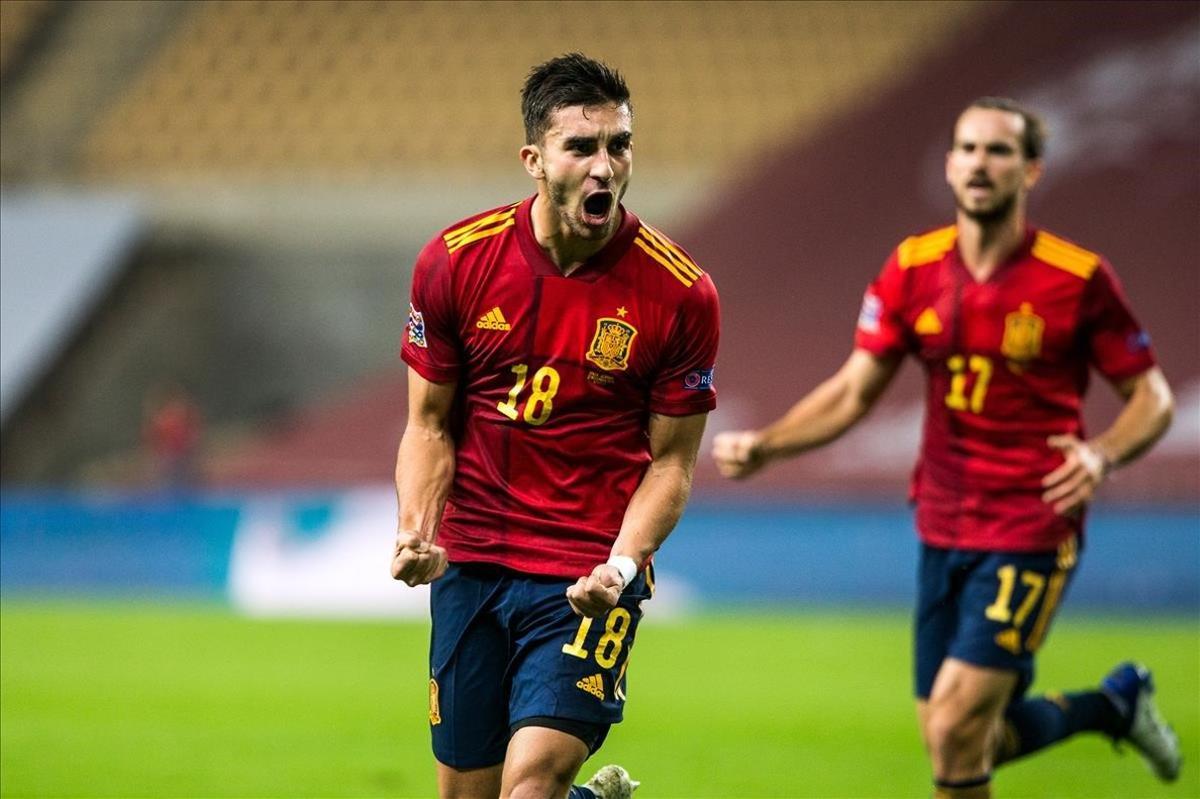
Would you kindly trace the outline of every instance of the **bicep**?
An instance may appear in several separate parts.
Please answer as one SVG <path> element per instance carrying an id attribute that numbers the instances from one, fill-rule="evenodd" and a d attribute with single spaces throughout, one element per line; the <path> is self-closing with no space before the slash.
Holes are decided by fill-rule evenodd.
<path id="1" fill-rule="evenodd" d="M 902 356 L 898 354 L 881 356 L 861 348 L 855 348 L 838 373 L 838 378 L 849 392 L 861 403 L 869 407 L 875 402 L 891 382 L 897 372 L 902 361 Z"/>
<path id="2" fill-rule="evenodd" d="M 1160 367 L 1154 366 L 1144 372 L 1122 380 L 1112 381 L 1111 385 L 1119 396 L 1127 402 L 1133 398 L 1135 394 L 1141 393 L 1150 396 L 1170 399 L 1171 393 L 1169 385 Z"/>
<path id="3" fill-rule="evenodd" d="M 410 366 L 408 372 L 408 425 L 441 430 L 447 426 L 453 408 L 457 386 L 456 382 L 438 382 L 430 381 Z"/>
<path id="4" fill-rule="evenodd" d="M 674 464 L 683 466 L 689 469 L 694 465 L 707 420 L 707 413 L 700 413 L 681 416 L 673 416 L 651 413 L 648 432 L 649 433 L 652 461 L 654 465 Z"/>

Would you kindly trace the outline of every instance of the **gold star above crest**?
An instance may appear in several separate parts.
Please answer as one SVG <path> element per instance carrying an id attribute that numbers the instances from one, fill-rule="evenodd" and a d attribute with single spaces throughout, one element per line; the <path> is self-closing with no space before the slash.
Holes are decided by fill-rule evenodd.
<path id="1" fill-rule="evenodd" d="M 626 318 L 628 311 L 623 305 L 616 310 L 617 315 L 621 318 Z"/>

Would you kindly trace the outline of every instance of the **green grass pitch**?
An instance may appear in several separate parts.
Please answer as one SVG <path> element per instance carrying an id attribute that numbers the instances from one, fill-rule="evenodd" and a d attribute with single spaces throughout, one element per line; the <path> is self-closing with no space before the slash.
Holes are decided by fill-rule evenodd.
<path id="1" fill-rule="evenodd" d="M 5 601 L 0 609 L 0 789 L 3 797 L 247 797 L 434 796 L 435 792 L 426 723 L 426 623 L 249 620 L 219 607 Z M 651 608 L 631 660 L 627 718 L 584 772 L 610 761 L 624 763 L 644 784 L 637 797 L 928 797 L 928 775 L 909 700 L 909 635 L 903 612 L 831 611 L 720 614 L 656 621 Z M 1072 688 L 1093 684 L 1118 659 L 1137 656 L 1155 667 L 1163 710 L 1186 742 L 1184 775 L 1174 786 L 1159 785 L 1131 752 L 1120 757 L 1099 737 L 1081 738 L 998 772 L 994 784 L 997 797 L 1200 798 L 1200 631 L 1194 619 L 1135 621 L 1072 616 L 1067 610 L 1041 658 L 1038 688 Z"/>

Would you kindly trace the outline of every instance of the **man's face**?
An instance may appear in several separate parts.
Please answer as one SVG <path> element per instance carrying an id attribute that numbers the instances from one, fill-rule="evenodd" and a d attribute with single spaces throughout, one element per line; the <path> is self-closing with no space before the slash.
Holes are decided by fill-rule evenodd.
<path id="1" fill-rule="evenodd" d="M 589 240 L 602 239 L 614 232 L 620 221 L 616 208 L 627 188 L 632 169 L 632 144 L 631 113 L 627 105 L 608 104 L 599 106 L 567 106 L 553 112 L 549 129 L 538 146 L 528 145 L 521 150 L 526 167 L 534 177 L 545 180 L 550 202 L 564 225 L 572 235 Z"/>
<path id="2" fill-rule="evenodd" d="M 1035 184 L 1041 172 L 1041 161 L 1030 161 L 1024 157 L 1021 141 L 1025 122 L 1019 114 L 998 109 L 968 108 L 958 119 L 955 129 L 953 144 L 946 158 L 946 178 L 960 210 L 976 221 L 985 222 L 1003 219 L 1011 213 L 1016 204 Z"/>

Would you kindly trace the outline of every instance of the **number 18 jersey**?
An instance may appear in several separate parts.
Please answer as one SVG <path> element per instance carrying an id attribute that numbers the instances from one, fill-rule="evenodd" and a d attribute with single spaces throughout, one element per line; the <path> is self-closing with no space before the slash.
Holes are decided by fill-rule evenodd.
<path id="1" fill-rule="evenodd" d="M 415 265 L 409 314 L 401 355 L 408 365 L 429 381 L 458 383 L 452 428 L 455 445 L 455 475 L 437 537 L 452 562 L 486 562 L 533 574 L 575 579 L 607 559 L 627 506 L 651 459 L 647 426 L 650 413 L 678 416 L 707 412 L 716 407 L 713 374 L 719 334 L 719 305 L 713 282 L 680 247 L 621 207 L 623 222 L 606 247 L 565 278 L 538 244 L 532 231 L 531 199 L 471 217 L 447 229 L 424 248 Z"/>

